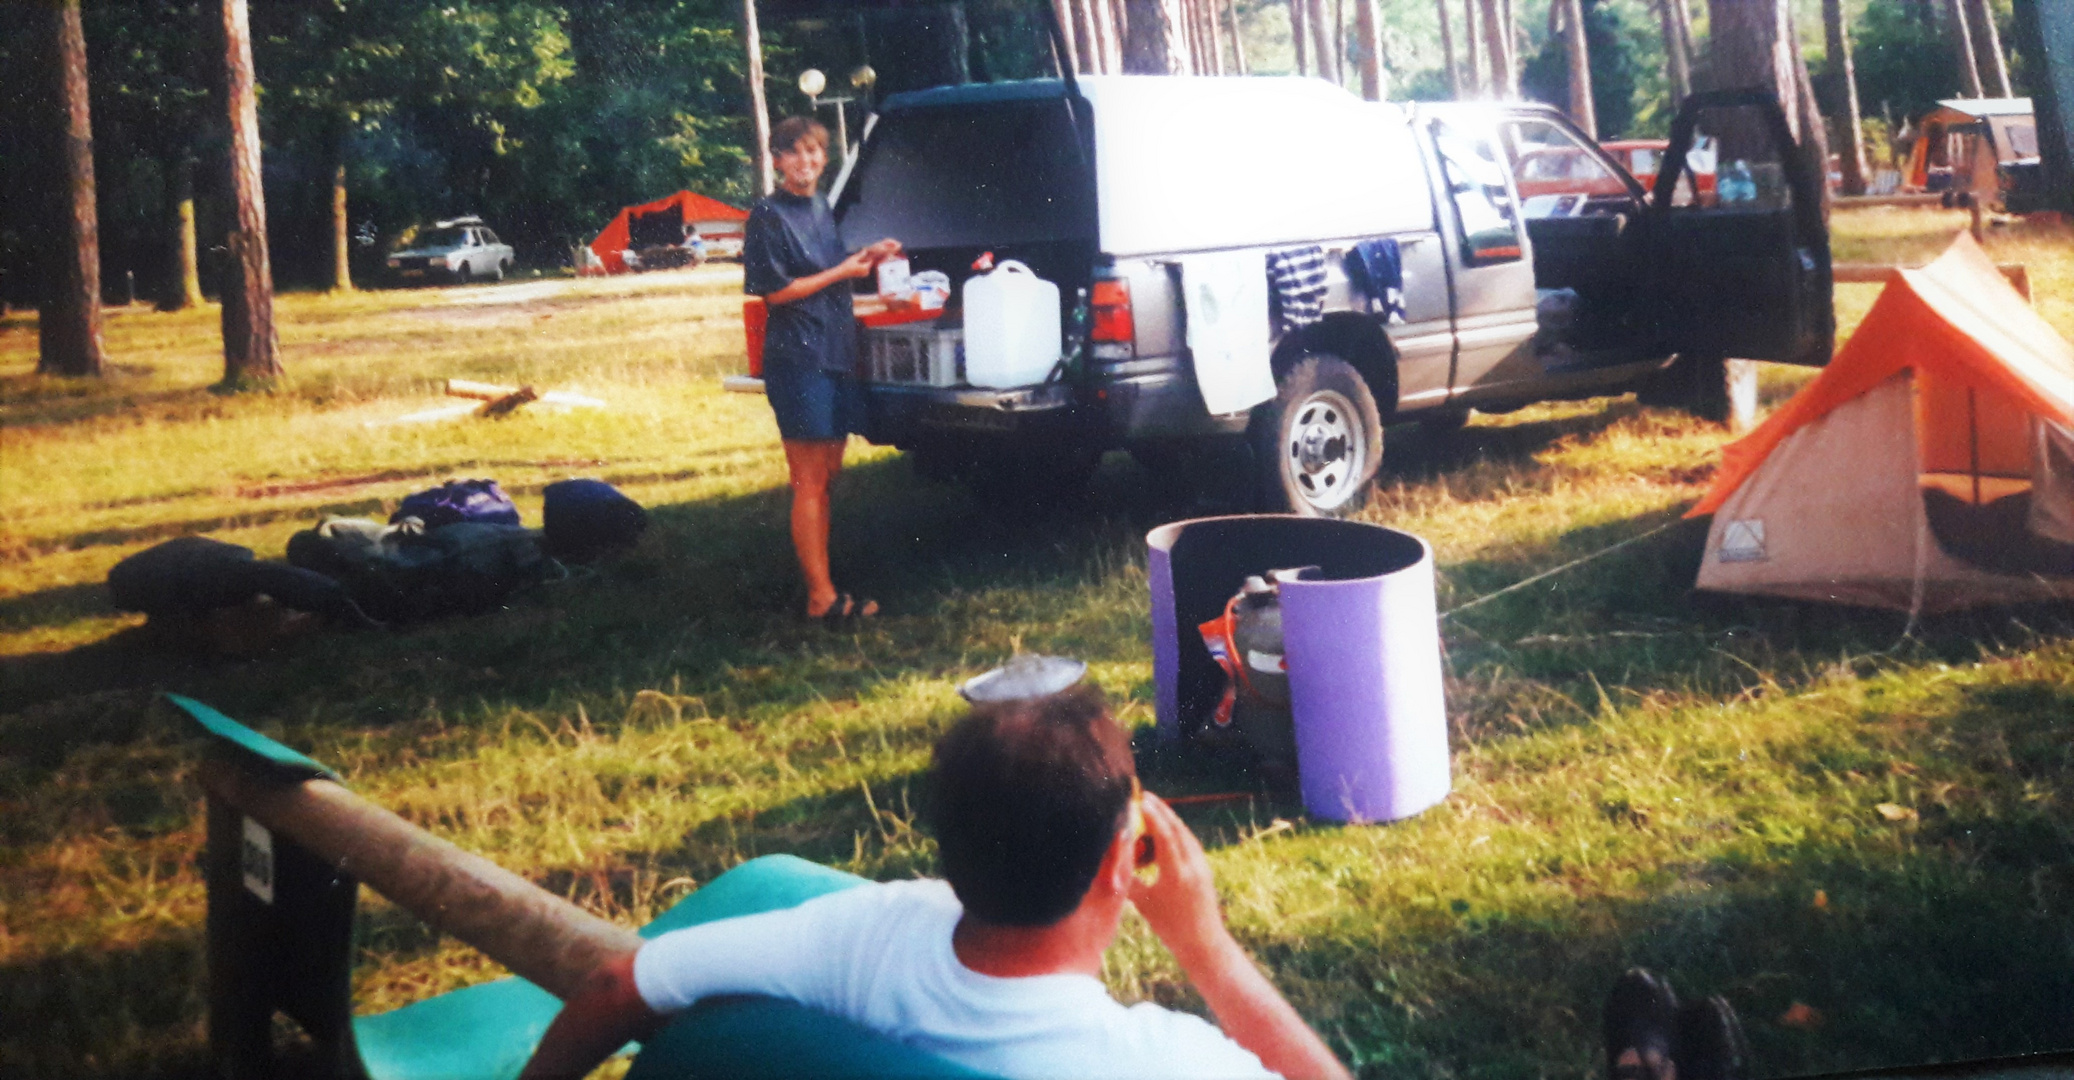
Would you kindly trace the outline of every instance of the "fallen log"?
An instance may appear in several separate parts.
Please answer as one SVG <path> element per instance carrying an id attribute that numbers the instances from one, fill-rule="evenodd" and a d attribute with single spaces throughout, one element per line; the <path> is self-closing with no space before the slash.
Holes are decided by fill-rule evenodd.
<path id="1" fill-rule="evenodd" d="M 531 388 L 506 386 L 463 379 L 449 378 L 445 383 L 445 394 L 449 396 L 496 402 Z M 545 404 L 583 408 L 602 408 L 607 405 L 602 399 L 562 391 L 550 390 L 538 393 L 535 399 Z"/>
<path id="2" fill-rule="evenodd" d="M 1837 283 L 1885 283 L 1901 270 L 1921 268 L 1886 264 L 1864 263 L 1836 263 L 1832 269 L 1832 280 Z M 1999 264 L 1997 268 L 2017 291 L 2028 301 L 2033 297 L 2027 268 L 2024 264 Z"/>

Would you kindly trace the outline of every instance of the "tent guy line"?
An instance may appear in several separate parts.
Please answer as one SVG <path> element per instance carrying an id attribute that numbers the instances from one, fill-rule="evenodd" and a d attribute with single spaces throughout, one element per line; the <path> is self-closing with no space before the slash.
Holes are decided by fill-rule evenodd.
<path id="1" fill-rule="evenodd" d="M 1457 614 L 1546 579 L 1550 578 L 1667 531 L 1682 523 L 1682 518 L 1670 522 L 1644 533 L 1625 539 L 1598 551 L 1573 560 L 1457 606 L 1439 615 L 1439 620 L 1444 621 Z"/>

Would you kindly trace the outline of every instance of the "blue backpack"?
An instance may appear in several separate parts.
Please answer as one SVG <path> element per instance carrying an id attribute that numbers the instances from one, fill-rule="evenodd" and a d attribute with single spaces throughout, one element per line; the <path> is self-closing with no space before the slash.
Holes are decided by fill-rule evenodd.
<path id="1" fill-rule="evenodd" d="M 411 517 L 418 518 L 428 530 L 452 524 L 468 523 L 517 526 L 521 520 L 515 506 L 493 479 L 450 480 L 437 488 L 419 492 L 405 498 L 399 508 L 389 519 L 392 525 Z"/>

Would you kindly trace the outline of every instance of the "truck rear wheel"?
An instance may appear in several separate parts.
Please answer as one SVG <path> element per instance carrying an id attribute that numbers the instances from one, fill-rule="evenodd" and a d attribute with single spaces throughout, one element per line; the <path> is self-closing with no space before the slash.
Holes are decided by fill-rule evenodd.
<path id="1" fill-rule="evenodd" d="M 1383 455 L 1381 414 L 1367 383 L 1349 363 L 1328 354 L 1310 354 L 1280 377 L 1276 398 L 1255 408 L 1247 435 L 1253 447 L 1259 497 L 1266 511 L 1325 517 L 1348 517 L 1365 507 Z"/>

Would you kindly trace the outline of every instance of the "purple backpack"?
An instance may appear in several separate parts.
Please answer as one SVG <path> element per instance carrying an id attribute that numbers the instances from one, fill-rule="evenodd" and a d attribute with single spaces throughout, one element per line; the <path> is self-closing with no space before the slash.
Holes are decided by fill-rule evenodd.
<path id="1" fill-rule="evenodd" d="M 390 520 L 392 525 L 410 517 L 418 518 L 429 529 L 462 522 L 518 526 L 521 520 L 514 504 L 501 490 L 494 479 L 450 480 L 437 488 L 416 493 L 405 498 Z"/>

